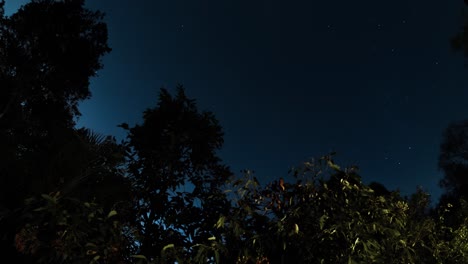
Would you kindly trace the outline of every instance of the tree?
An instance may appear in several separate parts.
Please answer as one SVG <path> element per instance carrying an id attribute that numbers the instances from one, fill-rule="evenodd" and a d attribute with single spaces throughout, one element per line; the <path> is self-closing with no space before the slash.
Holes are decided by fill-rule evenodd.
<path id="1" fill-rule="evenodd" d="M 462 19 L 462 25 L 456 34 L 452 37 L 450 41 L 451 43 L 452 49 L 457 52 L 462 52 L 463 56 L 468 57 L 468 17 L 467 17 L 465 12 L 463 12 L 461 17 Z M 465 1 L 466 5 L 467 1 Z"/>
<path id="2" fill-rule="evenodd" d="M 126 263 L 129 258 L 127 249 L 129 245 L 127 239 L 123 234 L 124 229 L 120 215 L 120 210 L 104 210 L 99 204 L 92 202 L 83 202 L 77 199 L 64 196 L 57 192 L 27 199 L 21 220 L 25 222 L 16 233 L 14 239 L 14 245 L 17 251 L 23 255 L 29 257 L 29 263 Z M 23 258 L 21 263 L 26 263 Z"/>
<path id="3" fill-rule="evenodd" d="M 173 98 L 166 89 L 161 89 L 157 107 L 145 110 L 143 123 L 128 129 L 128 171 L 133 184 L 136 213 L 135 225 L 138 233 L 139 254 L 145 255 L 150 261 L 162 258 L 161 252 L 169 245 L 173 245 L 166 252 L 169 259 L 177 257 L 187 260 L 193 258 L 196 252 L 192 245 L 204 243 L 217 234 L 213 227 L 221 214 L 228 214 L 229 204 L 221 188 L 231 174 L 228 168 L 222 164 L 216 152 L 223 144 L 223 131 L 211 112 L 199 112 L 194 101 L 186 97 L 183 87 L 179 86 Z M 121 124 L 125 128 L 129 125 Z"/>
<path id="4" fill-rule="evenodd" d="M 468 121 L 462 121 L 450 124 L 446 129 L 443 135 L 443 140 L 440 147 L 439 167 L 444 173 L 444 177 L 440 184 L 449 192 L 456 196 L 467 198 L 468 192 Z"/>
<path id="5" fill-rule="evenodd" d="M 4 1 L 0 2 L 0 172 L 1 248 L 13 254 L 13 237 L 23 224 L 19 217 L 26 198 L 49 193 L 65 188 L 77 195 L 77 184 L 72 184 L 82 171 L 87 171 L 88 162 L 73 161 L 73 155 L 80 154 L 72 151 L 82 151 L 83 156 L 92 153 L 102 161 L 104 153 L 92 147 L 100 144 L 88 144 L 85 139 L 87 132 L 74 129 L 74 118 L 79 116 L 78 103 L 90 96 L 89 85 L 89 78 L 95 76 L 97 71 L 102 68 L 101 57 L 111 49 L 107 46 L 107 31 L 106 24 L 102 22 L 103 14 L 85 9 L 83 0 L 54 1 L 50 0 L 35 0 L 20 8 L 18 12 L 9 17 L 5 16 L 3 11 Z M 119 164 L 118 158 L 108 157 L 111 162 L 115 165 Z M 100 167 L 110 174 L 116 175 L 105 167 Z M 95 195 L 81 193 L 82 197 L 90 197 Z M 103 144 L 109 147 L 114 144 L 109 141 Z M 81 191 L 85 190 L 81 184 Z"/>
<path id="6" fill-rule="evenodd" d="M 89 80 L 102 66 L 100 62 L 101 56 L 110 50 L 107 46 L 107 31 L 100 12 L 94 12 L 84 9 L 84 0 L 51 1 L 32 1 L 10 17 L 2 17 L 0 53 L 0 98 L 5 101 L 0 103 L 1 114 L 0 125 L 2 160 L 0 167 L 3 177 L 0 203 L 5 204 L 6 200 L 13 208 L 22 203 L 26 193 L 45 193 L 47 189 L 34 190 L 37 182 L 42 182 L 47 169 L 47 159 L 73 136 L 74 117 L 80 114 L 77 108 L 78 102 L 90 96 Z"/>
<path id="7" fill-rule="evenodd" d="M 111 50 L 107 45 L 107 31 L 106 24 L 102 22 L 103 14 L 99 12 L 94 12 L 84 8 L 84 0 L 68 0 L 64 1 L 42 0 L 36 0 L 24 6 L 16 13 L 9 17 L 2 17 L 1 75 L 2 87 L 2 99 L 6 101 L 1 105 L 2 123 L 5 123 L 16 114 L 20 114 L 31 123 L 33 119 L 40 120 L 38 127 L 46 128 L 54 123 L 69 127 L 73 126 L 73 117 L 79 115 L 77 105 L 79 101 L 90 97 L 89 78 L 95 76 L 97 71 L 102 68 L 100 57 Z"/>
<path id="8" fill-rule="evenodd" d="M 446 129 L 443 134 L 443 139 L 440 147 L 439 164 L 439 168 L 444 172 L 444 177 L 440 182 L 441 187 L 445 188 L 446 192 L 441 196 L 438 207 L 445 208 L 448 204 L 450 208 L 449 212 L 445 213 L 444 220 L 448 226 L 458 226 L 464 222 L 467 215 L 462 212 L 462 206 L 463 200 L 468 200 L 468 121 L 452 122 Z"/>
<path id="9" fill-rule="evenodd" d="M 446 210 L 440 211 L 439 218 L 433 219 L 428 213 L 429 195 L 419 190 L 408 199 L 402 198 L 397 191 L 381 194 L 363 183 L 354 167 L 341 169 L 328 155 L 305 163 L 303 167 L 294 172 L 298 177 L 295 183 L 275 181 L 263 188 L 259 187 L 255 179 L 251 175 L 245 179 L 235 181 L 240 198 L 227 217 L 220 218 L 217 228 L 224 230 L 221 239 L 226 247 L 220 247 L 219 253 L 226 259 L 240 263 L 420 263 L 465 263 L 468 259 L 468 244 L 465 237 L 467 230 L 464 224 L 451 228 L 445 225 L 444 218 Z M 384 186 L 378 185 L 378 189 Z"/>

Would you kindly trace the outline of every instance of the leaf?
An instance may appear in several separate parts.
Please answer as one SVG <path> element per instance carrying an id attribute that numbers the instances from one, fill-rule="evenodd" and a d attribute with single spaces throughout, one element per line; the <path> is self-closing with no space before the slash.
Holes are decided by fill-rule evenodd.
<path id="1" fill-rule="evenodd" d="M 86 242 L 85 247 L 91 247 L 96 248 L 97 246 L 93 243 L 87 243 Z"/>
<path id="2" fill-rule="evenodd" d="M 217 237 L 213 236 L 207 239 L 210 241 L 216 240 L 216 238 Z"/>
<path id="3" fill-rule="evenodd" d="M 111 211 L 110 211 L 107 217 L 108 218 L 112 217 L 113 216 L 117 215 L 117 211 L 113 210 Z"/>
<path id="4" fill-rule="evenodd" d="M 90 213 L 89 215 L 88 213 L 88 222 L 90 222 L 95 216 L 95 214 L 94 213 Z"/>
<path id="5" fill-rule="evenodd" d="M 56 203 L 56 199 L 55 199 L 52 197 L 46 194 L 41 194 L 41 197 L 46 200 L 52 203 Z"/>
<path id="6" fill-rule="evenodd" d="M 96 256 L 89 262 L 90 264 L 93 263 L 99 263 L 97 261 L 99 260 L 101 256 L 98 255 Z"/>
<path id="7" fill-rule="evenodd" d="M 143 255 L 131 255 L 131 257 L 139 259 L 142 259 L 147 260 L 147 258 Z"/>
<path id="8" fill-rule="evenodd" d="M 331 161 L 329 160 L 327 163 L 329 167 L 335 170 L 336 171 L 341 171 L 340 167 Z"/>
<path id="9" fill-rule="evenodd" d="M 174 244 L 169 244 L 165 246 L 164 246 L 162 250 L 163 251 L 164 251 L 170 248 L 174 248 Z"/>
<path id="10" fill-rule="evenodd" d="M 47 207 L 40 207 L 35 209 L 32 211 L 37 212 L 42 211 L 47 209 Z"/>
<path id="11" fill-rule="evenodd" d="M 219 228 L 218 229 L 224 226 L 225 218 L 225 216 L 221 216 L 218 220 L 215 226 L 217 227 L 215 228 Z"/>
<path id="12" fill-rule="evenodd" d="M 98 251 L 92 250 L 87 250 L 86 253 L 86 255 L 95 255 L 97 252 Z"/>
<path id="13" fill-rule="evenodd" d="M 295 225 L 295 230 L 294 230 L 297 235 L 299 232 L 299 227 L 296 223 Z"/>
<path id="14" fill-rule="evenodd" d="M 321 216 L 319 220 L 320 229 L 323 230 L 323 229 L 325 222 L 328 218 L 328 216 L 324 214 L 324 215 Z"/>

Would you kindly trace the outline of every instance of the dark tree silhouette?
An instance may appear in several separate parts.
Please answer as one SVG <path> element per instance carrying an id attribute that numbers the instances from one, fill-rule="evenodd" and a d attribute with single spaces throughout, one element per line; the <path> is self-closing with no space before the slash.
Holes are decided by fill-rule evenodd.
<path id="1" fill-rule="evenodd" d="M 105 154 L 98 146 L 116 150 L 115 142 L 89 142 L 87 132 L 74 130 L 74 118 L 80 115 L 77 106 L 80 101 L 90 97 L 89 78 L 95 76 L 97 71 L 102 68 L 101 57 L 111 49 L 107 46 L 107 31 L 106 24 L 102 22 L 103 14 L 84 9 L 84 0 L 67 0 L 63 1 L 43 0 L 35 0 L 22 7 L 9 18 L 4 15 L 4 1 L 0 1 L 0 200 L 0 234 L 2 252 L 12 252 L 13 236 L 22 224 L 18 215 L 25 199 L 31 196 L 52 192 L 65 188 L 67 192 L 82 197 L 94 197 L 94 194 L 84 192 L 85 188 L 82 183 L 80 192 L 77 188 L 78 184 L 73 180 L 90 170 L 89 157 L 95 157 L 102 165 Z M 108 166 L 116 165 L 120 162 L 115 158 Z M 79 155 L 87 156 L 80 162 Z M 98 167 L 97 161 L 92 167 Z M 111 173 L 112 168 L 105 173 Z"/>
<path id="2" fill-rule="evenodd" d="M 43 0 L 30 3 L 21 8 L 18 12 L 10 17 L 2 17 L 0 52 L 0 107 L 1 111 L 0 124 L 0 145 L 2 150 L 0 168 L 4 176 L 0 185 L 0 203 L 16 201 L 15 206 L 22 201 L 26 193 L 34 192 L 39 193 L 50 191 L 40 183 L 49 182 L 40 177 L 46 173 L 48 164 L 47 159 L 59 151 L 59 148 L 73 136 L 74 117 L 80 114 L 77 108 L 78 102 L 90 96 L 89 80 L 102 66 L 100 62 L 101 56 L 110 50 L 107 46 L 107 34 L 106 25 L 101 21 L 102 13 L 92 12 L 83 7 L 85 1 L 79 0 L 57 1 L 49 1 Z"/>
<path id="3" fill-rule="evenodd" d="M 197 250 L 189 246 L 199 243 L 206 243 L 208 238 L 213 236 L 216 231 L 212 228 L 221 214 L 226 214 L 229 209 L 229 204 L 224 194 L 220 188 L 231 174 L 228 168 L 221 164 L 216 152 L 221 146 L 223 142 L 223 131 L 211 112 L 199 112 L 194 101 L 186 97 L 183 87 L 179 86 L 174 97 L 169 94 L 167 90 L 161 89 L 157 107 L 144 111 L 144 123 L 129 129 L 128 144 L 130 154 L 129 170 L 134 188 L 135 206 L 138 210 L 135 222 L 139 233 L 140 253 L 153 260 L 160 257 L 161 252 L 166 245 L 173 244 L 179 255 L 190 257 Z M 120 125 L 125 128 L 126 124 Z"/>
<path id="4" fill-rule="evenodd" d="M 440 147 L 439 164 L 439 168 L 444 172 L 444 176 L 439 185 L 447 191 L 441 196 L 437 207 L 440 212 L 445 212 L 444 221 L 449 226 L 458 226 L 464 222 L 465 215 L 462 200 L 468 200 L 468 121 L 453 122 L 449 125 L 444 132 L 443 136 L 443 140 Z M 447 206 L 450 209 L 446 210 Z"/>
<path id="5" fill-rule="evenodd" d="M 468 198 L 468 121 L 463 121 L 450 124 L 446 129 L 443 136 L 443 140 L 440 147 L 439 166 L 444 173 L 444 177 L 440 184 L 449 192 L 456 196 L 464 198 Z"/>
<path id="6" fill-rule="evenodd" d="M 90 97 L 89 84 L 89 78 L 96 75 L 96 71 L 102 68 L 100 61 L 101 56 L 111 50 L 107 45 L 107 26 L 102 22 L 103 14 L 99 12 L 93 12 L 84 8 L 84 0 L 71 0 L 61 1 L 41 0 L 27 4 L 11 17 L 2 18 L 1 74 L 2 88 L 2 99 L 6 101 L 1 105 L 2 123 L 6 122 L 15 113 L 21 113 L 23 118 L 41 120 L 43 126 L 49 126 L 54 123 L 71 127 L 73 123 L 73 117 L 80 114 L 77 108 L 77 102 Z"/>
<path id="7" fill-rule="evenodd" d="M 386 196 L 390 194 L 391 193 L 383 184 L 374 181 L 369 184 L 369 187 L 374 190 L 375 195 L 380 196 Z"/>
<path id="8" fill-rule="evenodd" d="M 451 45 L 453 50 L 457 52 L 462 52 L 465 58 L 468 57 L 468 17 L 465 11 L 463 11 L 461 18 L 462 20 L 462 24 L 460 28 L 456 34 L 451 38 Z M 467 0 L 464 0 L 465 4 L 467 4 L 468 2 Z"/>

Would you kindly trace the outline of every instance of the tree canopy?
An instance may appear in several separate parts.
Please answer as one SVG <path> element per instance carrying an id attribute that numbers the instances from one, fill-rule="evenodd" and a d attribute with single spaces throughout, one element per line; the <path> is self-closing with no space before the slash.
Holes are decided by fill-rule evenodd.
<path id="1" fill-rule="evenodd" d="M 21 211 L 25 200 L 35 196 L 59 192 L 66 196 L 71 195 L 86 199 L 93 199 L 99 196 L 103 198 L 102 203 L 109 202 L 106 189 L 92 192 L 87 187 L 91 186 L 96 187 L 106 179 L 119 178 L 117 169 L 123 158 L 122 152 L 112 139 L 98 140 L 89 130 L 79 130 L 74 128 L 74 118 L 80 115 L 77 106 L 80 101 L 90 97 L 89 78 L 96 75 L 96 71 L 102 68 L 101 57 L 110 50 L 107 44 L 107 30 L 102 13 L 88 10 L 84 6 L 84 1 L 75 0 L 59 1 L 45 1 L 33 1 L 22 7 L 12 16 L 6 17 L 4 13 L 4 1 L 0 2 L 0 147 L 0 196 L 2 248 L 12 256 L 17 256 L 13 247 L 13 237 L 27 221 Z"/>
<path id="2" fill-rule="evenodd" d="M 162 249 L 168 244 L 175 244 L 182 255 L 193 255 L 190 245 L 200 243 L 214 234 L 213 226 L 220 214 L 226 214 L 229 208 L 229 204 L 221 188 L 231 174 L 228 168 L 220 163 L 220 159 L 216 153 L 223 143 L 223 134 L 220 126 L 212 113 L 198 111 L 194 100 L 188 99 L 182 87 L 178 87 L 176 96 L 172 97 L 165 88 L 161 90 L 157 107 L 145 111 L 143 124 L 127 129 L 129 131 L 127 147 L 129 155 L 128 172 L 132 183 L 135 202 L 134 206 L 136 211 L 136 228 L 140 245 L 139 252 L 152 260 L 157 258 Z M 121 127 L 129 127 L 125 123 Z"/>
<path id="3" fill-rule="evenodd" d="M 127 133 L 127 138 L 119 143 L 111 136 L 100 135 L 87 128 L 75 128 L 74 118 L 80 114 L 77 107 L 79 102 L 90 97 L 89 81 L 102 66 L 101 57 L 111 50 L 107 44 L 107 30 L 102 13 L 85 9 L 83 0 L 34 0 L 8 18 L 1 12 L 0 23 L 0 235 L 2 258 L 22 263 L 293 263 L 468 263 L 468 205 L 465 201 L 467 188 L 466 174 L 467 122 L 455 123 L 447 128 L 441 148 L 439 165 L 445 174 L 442 184 L 448 191 L 436 208 L 430 208 L 430 195 L 418 188 L 410 197 L 404 197 L 397 191 L 391 191 L 379 183 L 364 184 L 355 165 L 344 169 L 335 163 L 333 153 L 304 162 L 283 177 L 262 185 L 251 171 L 245 170 L 242 175 L 235 175 L 217 154 L 223 143 L 223 129 L 213 113 L 201 111 L 182 86 L 178 86 L 174 95 L 162 88 L 155 105 L 143 112 L 143 122 L 132 127 L 124 123 L 120 125 Z"/>

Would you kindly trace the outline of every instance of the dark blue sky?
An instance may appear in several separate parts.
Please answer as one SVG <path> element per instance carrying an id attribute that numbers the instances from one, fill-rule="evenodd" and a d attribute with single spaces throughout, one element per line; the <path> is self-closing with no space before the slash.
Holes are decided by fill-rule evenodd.
<path id="1" fill-rule="evenodd" d="M 450 122 L 468 118 L 468 69 L 464 68 L 462 55 L 451 53 L 449 39 L 461 24 L 459 15 L 463 7 L 463 1 L 408 0 L 382 1 L 363 0 L 359 1 L 200 0 L 134 1 L 99 0 L 86 3 L 90 8 L 104 11 L 109 28 L 109 41 L 113 51 L 104 58 L 105 67 L 92 82 L 93 98 L 81 104 L 82 117 L 77 124 L 123 139 L 125 133 L 115 126 L 125 121 L 131 124 L 141 121 L 142 110 L 155 105 L 161 85 L 173 92 L 177 83 L 183 84 L 189 97 L 196 99 L 200 109 L 213 111 L 225 129 L 225 144 L 220 155 L 236 174 L 242 169 L 252 169 L 263 183 L 284 176 L 291 166 L 334 150 L 338 152 L 337 160 L 343 165 L 358 164 L 365 182 L 378 181 L 391 189 L 400 189 L 403 194 L 411 194 L 419 184 L 437 198 L 441 192 L 437 184 L 442 175 L 436 167 L 442 132 Z M 9 0 L 6 7 L 11 10 L 24 1 Z"/>

